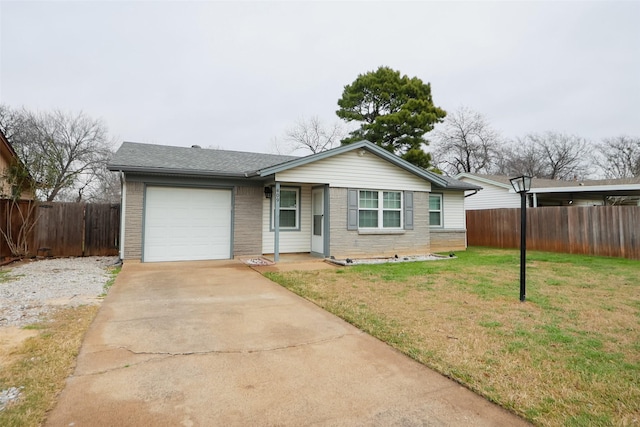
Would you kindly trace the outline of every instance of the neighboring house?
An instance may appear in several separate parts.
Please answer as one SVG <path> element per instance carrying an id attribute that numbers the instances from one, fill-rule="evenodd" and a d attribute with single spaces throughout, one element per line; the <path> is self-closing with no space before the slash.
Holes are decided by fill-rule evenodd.
<path id="1" fill-rule="evenodd" d="M 533 178 L 527 201 L 528 207 L 563 206 L 588 206 L 626 203 L 627 204 L 640 205 L 640 178 L 618 179 L 603 180 L 567 181 Z M 506 208 L 519 208 L 521 202 L 520 195 L 514 192 L 510 182 L 510 177 L 499 175 L 490 175 L 467 173 L 461 173 L 454 178 L 467 183 L 482 186 L 482 190 L 475 194 L 468 194 L 465 203 L 465 209 L 470 210 Z"/>
<path id="2" fill-rule="evenodd" d="M 464 192 L 478 187 L 423 170 L 371 143 L 363 141 L 304 157 L 298 157 L 208 149 L 175 147 L 124 142 L 109 165 L 110 170 L 120 172 L 122 180 L 122 221 L 121 256 L 122 260 L 159 261 L 219 259 L 270 254 L 277 261 L 281 253 L 306 253 L 326 257 L 384 256 L 421 254 L 467 248 L 464 208 Z"/>
<path id="3" fill-rule="evenodd" d="M 12 146 L 1 130 L 0 131 L 0 198 L 9 198 L 16 191 L 6 179 L 6 175 L 10 167 L 11 166 L 21 162 Z M 28 185 L 27 188 L 23 188 L 20 194 L 20 199 L 25 200 L 34 200 L 33 185 Z M 29 176 L 29 180 L 33 179 Z"/>

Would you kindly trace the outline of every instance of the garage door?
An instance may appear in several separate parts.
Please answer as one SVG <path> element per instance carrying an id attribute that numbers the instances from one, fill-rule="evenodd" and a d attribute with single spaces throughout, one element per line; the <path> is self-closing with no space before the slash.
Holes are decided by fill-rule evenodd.
<path id="1" fill-rule="evenodd" d="M 145 262 L 164 261 L 200 260 L 225 259 L 230 258 L 231 244 L 231 190 L 163 187 L 147 187 L 145 201 L 144 248 L 143 258 Z"/>

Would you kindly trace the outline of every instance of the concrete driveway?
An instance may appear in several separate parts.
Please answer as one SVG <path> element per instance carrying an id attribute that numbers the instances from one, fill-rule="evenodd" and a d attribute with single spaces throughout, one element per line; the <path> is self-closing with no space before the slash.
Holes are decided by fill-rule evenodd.
<path id="1" fill-rule="evenodd" d="M 438 425 L 519 426 L 527 423 L 417 363 L 341 320 L 268 280 L 240 262 L 219 262 L 126 264 L 87 334 L 79 355 L 77 367 L 47 421 L 47 426 L 108 426 L 325 425 L 339 426 L 358 425 Z"/>

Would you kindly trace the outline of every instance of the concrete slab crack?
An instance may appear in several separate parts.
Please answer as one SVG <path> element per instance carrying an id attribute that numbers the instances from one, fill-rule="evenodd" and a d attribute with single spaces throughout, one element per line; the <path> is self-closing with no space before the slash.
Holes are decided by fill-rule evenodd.
<path id="1" fill-rule="evenodd" d="M 214 350 L 181 352 L 158 352 L 136 351 L 124 346 L 120 346 L 94 352 L 93 354 L 113 351 L 114 349 L 123 350 L 133 355 L 140 356 L 151 356 L 151 358 L 118 366 L 111 368 L 83 374 L 73 374 L 72 377 L 79 377 L 99 375 L 124 369 L 160 360 L 164 360 L 175 357 L 190 356 L 212 355 L 217 354 L 248 354 L 277 351 L 303 347 L 335 341 L 339 340 L 347 336 L 353 336 L 362 334 L 363 332 L 359 331 L 355 333 L 348 333 L 311 341 L 288 345 L 257 349 L 227 350 Z"/>
<path id="2" fill-rule="evenodd" d="M 176 356 L 206 355 L 209 354 L 247 354 L 265 352 L 277 351 L 286 349 L 303 347 L 338 340 L 346 336 L 355 335 L 351 333 L 347 333 L 330 337 L 295 344 L 265 348 L 255 349 L 222 350 L 190 351 L 192 352 L 157 352 L 135 351 L 123 346 L 119 347 L 118 348 L 129 352 L 136 355 L 162 355 L 171 357 Z"/>

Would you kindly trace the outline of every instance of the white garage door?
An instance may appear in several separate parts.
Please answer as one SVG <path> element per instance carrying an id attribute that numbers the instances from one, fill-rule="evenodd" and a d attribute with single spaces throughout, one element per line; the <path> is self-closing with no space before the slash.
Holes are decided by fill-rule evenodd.
<path id="1" fill-rule="evenodd" d="M 144 262 L 225 259 L 230 258 L 231 234 L 231 190 L 161 187 L 147 187 L 145 200 L 144 249 Z"/>

